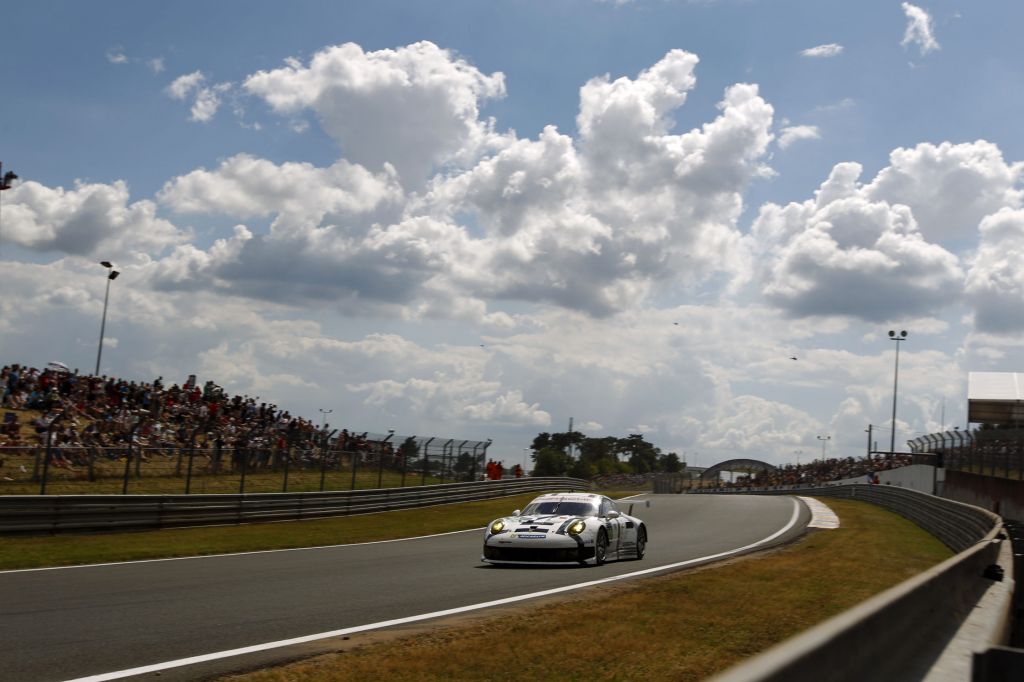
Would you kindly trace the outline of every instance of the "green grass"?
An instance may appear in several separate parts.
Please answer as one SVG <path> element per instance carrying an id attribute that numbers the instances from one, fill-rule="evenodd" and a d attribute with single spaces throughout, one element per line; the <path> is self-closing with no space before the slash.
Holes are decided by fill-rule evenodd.
<path id="1" fill-rule="evenodd" d="M 85 471 L 51 470 L 47 483 L 46 495 L 96 494 L 122 494 L 124 462 L 113 462 L 97 468 L 97 478 L 93 481 L 87 480 Z M 186 485 L 185 475 L 177 476 L 143 465 L 141 477 L 129 476 L 128 494 L 184 494 Z M 195 474 L 191 481 L 190 490 L 191 494 L 235 494 L 241 491 L 241 477 L 239 473 Z M 388 488 L 401 487 L 402 473 L 386 470 L 379 476 L 376 468 L 357 468 L 355 489 Z M 244 493 L 270 492 L 284 492 L 283 472 L 246 474 Z M 321 473 L 317 470 L 293 470 L 289 472 L 287 492 L 304 492 L 320 490 Z M 27 480 L 0 481 L 0 495 L 36 495 L 40 493 L 40 483 Z M 353 488 L 351 468 L 325 472 L 324 490 L 349 490 Z M 405 486 L 419 486 L 423 480 L 419 473 L 406 473 Z M 426 485 L 438 484 L 441 480 L 435 476 L 427 476 Z"/>
<path id="2" fill-rule="evenodd" d="M 599 587 L 570 599 L 503 612 L 497 616 L 485 614 L 460 625 L 428 629 L 413 636 L 395 635 L 391 641 L 363 646 L 371 634 L 353 635 L 345 651 L 229 679 L 250 682 L 406 681 L 555 679 L 560 680 L 700 680 L 719 672 L 946 559 L 952 553 L 933 537 L 903 518 L 867 503 L 828 499 L 827 503 L 841 517 L 842 529 L 810 533 L 792 546 L 714 566 L 631 583 Z"/>
<path id="3" fill-rule="evenodd" d="M 368 515 L 301 521 L 201 528 L 176 529 L 130 533 L 44 536 L 40 537 L 4 537 L 0 543 L 0 569 L 11 569 L 95 563 L 353 543 L 392 539 L 482 527 L 491 520 L 526 504 L 540 493 L 529 493 L 496 499 Z"/>

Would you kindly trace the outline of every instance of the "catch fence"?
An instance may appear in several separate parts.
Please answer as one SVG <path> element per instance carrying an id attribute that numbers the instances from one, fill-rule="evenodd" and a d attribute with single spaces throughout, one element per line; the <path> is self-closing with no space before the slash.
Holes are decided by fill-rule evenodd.
<path id="1" fill-rule="evenodd" d="M 1000 429 L 953 430 L 924 436 L 907 441 L 913 453 L 934 453 L 939 460 L 937 464 L 949 470 L 1017 480 L 1024 479 L 1024 428 Z"/>
<path id="2" fill-rule="evenodd" d="M 111 447 L 66 447 L 52 444 L 0 449 L 0 494 L 188 494 L 328 491 L 417 486 L 482 479 L 488 441 L 406 437 L 395 443 L 392 434 L 361 434 L 354 449 L 333 434 L 326 434 L 307 445 L 280 447 L 225 447 L 209 446 L 156 447 L 134 444 Z"/>

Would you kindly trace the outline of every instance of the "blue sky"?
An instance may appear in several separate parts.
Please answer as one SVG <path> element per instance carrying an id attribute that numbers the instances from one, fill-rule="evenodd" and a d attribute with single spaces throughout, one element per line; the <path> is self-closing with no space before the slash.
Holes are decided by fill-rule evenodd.
<path id="1" fill-rule="evenodd" d="M 351 428 L 495 439 L 495 452 L 515 459 L 538 431 L 562 429 L 572 415 L 592 436 L 642 432 L 662 448 L 709 459 L 740 455 L 782 462 L 814 449 L 824 433 L 842 455 L 861 452 L 864 427 L 889 419 L 892 357 L 887 329 L 910 328 L 899 436 L 923 434 L 962 417 L 967 371 L 1021 369 L 1024 316 L 1024 216 L 1021 212 L 1023 70 L 1016 47 L 1024 8 L 1014 2 L 576 1 L 559 2 L 189 3 L 24 3 L 5 8 L 0 160 L 22 178 L 3 198 L 0 256 L 8 273 L 0 334 L 5 360 L 40 364 L 56 358 L 88 370 L 94 355 L 103 281 L 95 261 L 114 258 L 125 274 L 114 286 L 104 371 L 142 379 L 193 373 L 310 416 L 329 406 Z"/>

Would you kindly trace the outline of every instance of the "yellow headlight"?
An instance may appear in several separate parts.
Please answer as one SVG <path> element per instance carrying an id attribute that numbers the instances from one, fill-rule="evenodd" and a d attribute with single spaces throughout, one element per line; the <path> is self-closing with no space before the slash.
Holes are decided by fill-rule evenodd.
<path id="1" fill-rule="evenodd" d="M 568 530 L 569 534 L 573 535 L 577 535 L 584 530 L 586 525 L 584 521 L 578 520 L 569 525 Z"/>
<path id="2" fill-rule="evenodd" d="M 490 533 L 495 534 L 499 533 L 506 527 L 503 521 L 499 520 L 492 523 L 490 527 Z"/>

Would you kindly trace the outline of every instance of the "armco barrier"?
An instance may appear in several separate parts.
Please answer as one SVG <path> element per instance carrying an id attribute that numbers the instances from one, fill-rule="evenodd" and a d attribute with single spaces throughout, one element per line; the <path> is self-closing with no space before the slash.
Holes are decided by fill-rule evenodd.
<path id="1" fill-rule="evenodd" d="M 984 510 L 911 490 L 874 485 L 849 485 L 795 490 L 717 491 L 762 494 L 799 494 L 820 497 L 836 497 L 869 501 L 909 518 L 959 553 L 946 561 L 789 640 L 715 678 L 715 682 L 815 682 L 865 680 L 923 680 L 985 591 L 993 584 L 988 567 L 997 563 L 1003 538 L 1001 518 Z M 996 617 L 1006 619 L 1008 608 L 997 612 Z M 1012 576 L 1012 566 L 1006 566 L 1005 573 Z"/>
<path id="2" fill-rule="evenodd" d="M 589 482 L 579 479 L 556 477 L 532 477 L 519 479 L 366 490 L 300 493 L 268 493 L 241 495 L 146 495 L 0 496 L 0 533 L 13 534 L 120 531 L 270 521 L 298 520 L 388 511 L 496 498 L 534 491 L 589 489 Z"/>

